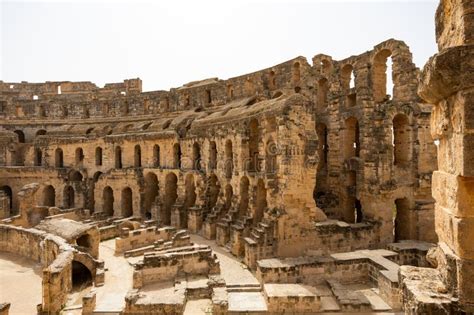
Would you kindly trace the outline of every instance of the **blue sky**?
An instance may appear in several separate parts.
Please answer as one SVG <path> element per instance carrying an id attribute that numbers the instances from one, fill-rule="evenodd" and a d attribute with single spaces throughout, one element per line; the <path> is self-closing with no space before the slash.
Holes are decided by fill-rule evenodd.
<path id="1" fill-rule="evenodd" d="M 145 91 L 156 90 L 180 86 L 186 82 L 212 77 L 226 78 L 265 68 L 300 55 L 309 59 L 316 54 L 324 53 L 340 59 L 369 50 L 378 43 L 390 38 L 402 39 L 410 46 L 416 65 L 421 68 L 428 58 L 436 52 L 434 32 L 434 17 L 437 1 L 282 1 L 256 0 L 122 1 L 0 1 L 0 45 L 0 80 L 11 82 L 26 81 L 32 82 L 53 81 L 91 81 L 101 86 L 107 82 L 119 82 L 127 78 L 141 77 Z"/>

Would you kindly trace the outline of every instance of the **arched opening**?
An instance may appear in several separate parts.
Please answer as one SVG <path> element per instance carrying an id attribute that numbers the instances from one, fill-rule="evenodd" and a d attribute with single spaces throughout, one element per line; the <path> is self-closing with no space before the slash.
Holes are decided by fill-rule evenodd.
<path id="1" fill-rule="evenodd" d="M 121 197 L 121 204 L 122 216 L 124 217 L 128 217 L 133 216 L 133 201 L 132 190 L 128 187 L 127 187 L 122 190 Z"/>
<path id="2" fill-rule="evenodd" d="M 410 225 L 411 221 L 410 214 L 410 207 L 409 200 L 406 198 L 395 199 L 395 206 L 393 218 L 394 230 L 393 228 L 394 241 L 397 241 L 410 239 L 410 230 L 411 226 Z"/>
<path id="3" fill-rule="evenodd" d="M 346 119 L 345 123 L 344 138 L 344 158 L 347 159 L 354 157 L 359 157 L 360 153 L 359 130 L 359 125 L 357 119 L 353 117 L 349 117 L 351 118 Z"/>
<path id="4" fill-rule="evenodd" d="M 300 83 L 301 75 L 300 63 L 298 62 L 296 62 L 293 64 L 292 79 L 294 85 L 298 85 Z"/>
<path id="5" fill-rule="evenodd" d="M 227 87 L 226 91 L 227 97 L 230 100 L 232 100 L 234 96 L 234 92 L 232 84 L 228 84 Z"/>
<path id="6" fill-rule="evenodd" d="M 262 219 L 264 215 L 264 213 L 267 208 L 267 191 L 265 187 L 264 181 L 260 178 L 257 183 L 256 190 L 256 208 L 255 215 L 253 219 L 254 224 L 255 224 L 259 223 Z"/>
<path id="7" fill-rule="evenodd" d="M 217 202 L 220 191 L 220 184 L 219 184 L 217 176 L 213 174 L 209 177 L 208 181 L 208 185 L 207 189 L 208 195 L 208 208 L 209 210 L 213 209 Z"/>
<path id="8" fill-rule="evenodd" d="M 387 80 L 387 64 L 388 58 L 392 55 L 391 51 L 387 49 L 383 49 L 375 55 L 372 68 L 372 75 L 374 102 L 381 102 L 390 99 L 390 97 L 387 97 L 387 91 L 393 94 L 393 74 L 391 70 L 389 74 L 390 80 Z M 390 68 L 392 68 L 393 61 L 391 60 L 390 64 Z"/>
<path id="9" fill-rule="evenodd" d="M 25 135 L 23 131 L 19 130 L 15 130 L 14 132 L 18 137 L 18 142 L 21 143 L 25 143 Z"/>
<path id="10" fill-rule="evenodd" d="M 226 210 L 229 209 L 230 209 L 232 203 L 233 193 L 233 189 L 231 185 L 229 184 L 227 184 L 225 188 L 225 205 L 224 205 Z"/>
<path id="11" fill-rule="evenodd" d="M 107 215 L 108 216 L 113 216 L 114 214 L 114 197 L 112 188 L 109 186 L 108 186 L 104 188 L 103 193 L 103 213 L 104 211 Z"/>
<path id="12" fill-rule="evenodd" d="M 249 154 L 249 158 L 247 170 L 250 171 L 258 171 L 259 169 L 258 161 L 259 152 L 260 134 L 258 121 L 256 119 L 252 119 L 249 124 L 249 130 L 248 128 L 249 136 L 248 144 Z"/>
<path id="13" fill-rule="evenodd" d="M 347 197 L 346 204 L 346 210 L 343 216 L 345 221 L 349 223 L 353 223 L 357 222 L 357 214 L 359 210 L 360 214 L 362 210 L 360 206 L 360 203 L 356 197 L 357 189 L 357 175 L 355 171 L 350 171 L 347 173 L 346 182 Z M 358 216 L 361 218 L 361 215 Z"/>
<path id="14" fill-rule="evenodd" d="M 319 159 L 318 170 L 324 169 L 327 165 L 329 148 L 328 145 L 328 131 L 326 125 L 322 123 L 318 123 L 316 126 L 316 129 L 319 141 L 318 152 Z"/>
<path id="15" fill-rule="evenodd" d="M 100 178 L 100 177 L 103 173 L 99 171 L 98 171 L 94 173 L 93 178 L 93 182 L 96 183 Z"/>
<path id="16" fill-rule="evenodd" d="M 92 246 L 92 244 L 90 236 L 88 234 L 84 234 L 80 236 L 80 237 L 76 239 L 76 244 L 81 247 L 88 249 L 90 249 Z"/>
<path id="17" fill-rule="evenodd" d="M 43 191 L 43 204 L 44 206 L 53 207 L 55 206 L 55 190 L 53 186 L 51 185 L 49 185 L 45 187 Z"/>
<path id="18" fill-rule="evenodd" d="M 411 129 L 409 124 L 409 120 L 407 116 L 403 114 L 397 114 L 393 119 L 393 161 L 394 165 L 401 166 L 405 166 L 409 164 L 411 157 Z"/>
<path id="19" fill-rule="evenodd" d="M 171 225 L 171 208 L 175 203 L 178 196 L 177 191 L 177 176 L 173 173 L 168 173 L 165 178 L 165 192 L 163 210 L 161 216 L 161 222 L 165 225 Z"/>
<path id="20" fill-rule="evenodd" d="M 115 149 L 115 168 L 117 169 L 121 169 L 122 167 L 122 150 L 120 146 L 117 146 Z"/>
<path id="21" fill-rule="evenodd" d="M 231 140 L 227 140 L 225 144 L 225 159 L 224 163 L 226 179 L 227 178 L 229 179 L 232 178 L 233 170 L 233 145 Z"/>
<path id="22" fill-rule="evenodd" d="M 75 206 L 75 193 L 73 187 L 72 187 L 68 185 L 66 186 L 65 186 L 63 194 L 63 206 L 65 209 L 74 208 Z"/>
<path id="23" fill-rule="evenodd" d="M 355 223 L 361 223 L 363 220 L 363 216 L 362 205 L 359 199 L 355 199 L 354 205 L 355 211 L 354 216 L 355 214 Z"/>
<path id="24" fill-rule="evenodd" d="M 215 140 L 210 142 L 209 151 L 209 167 L 211 170 L 215 170 L 217 166 L 217 148 Z"/>
<path id="25" fill-rule="evenodd" d="M 95 165 L 98 166 L 102 166 L 103 160 L 102 162 L 103 156 L 103 151 L 101 147 L 97 147 L 95 151 Z"/>
<path id="26" fill-rule="evenodd" d="M 83 161 L 84 160 L 84 156 L 83 149 L 81 148 L 77 148 L 75 152 L 75 161 L 76 165 L 80 165 Z"/>
<path id="27" fill-rule="evenodd" d="M 318 105 L 321 108 L 325 108 L 327 105 L 327 96 L 329 88 L 328 87 L 328 80 L 325 78 L 323 78 L 318 81 L 317 99 Z"/>
<path id="28" fill-rule="evenodd" d="M 201 153 L 200 146 L 196 141 L 193 145 L 193 166 L 192 168 L 196 170 L 201 170 Z"/>
<path id="29" fill-rule="evenodd" d="M 276 174 L 277 170 L 277 153 L 278 149 L 276 144 L 272 138 L 271 136 L 266 143 L 265 158 L 265 170 L 267 174 Z"/>
<path id="30" fill-rule="evenodd" d="M 149 173 L 145 176 L 145 180 L 144 207 L 145 215 L 146 217 L 149 213 L 151 217 L 152 210 L 157 200 L 159 193 L 158 179 L 155 173 Z"/>
<path id="31" fill-rule="evenodd" d="M 79 182 L 77 181 L 82 181 L 83 177 L 83 175 L 78 171 L 77 171 L 74 170 L 69 173 L 69 179 L 70 181 L 74 181 Z"/>
<path id="32" fill-rule="evenodd" d="M 12 213 L 13 205 L 13 195 L 11 187 L 10 187 L 6 185 L 0 188 L 0 191 L 3 191 L 8 198 L 9 202 L 9 209 L 12 216 L 15 213 Z"/>
<path id="33" fill-rule="evenodd" d="M 35 148 L 34 162 L 34 166 L 41 166 L 42 164 L 42 150 L 38 148 Z"/>
<path id="34" fill-rule="evenodd" d="M 81 263 L 77 261 L 72 261 L 72 290 L 75 291 L 81 291 L 85 288 L 92 285 L 92 277 L 91 273 L 87 267 Z"/>
<path id="35" fill-rule="evenodd" d="M 180 169 L 181 167 L 181 148 L 179 143 L 175 143 L 173 147 L 173 154 L 174 162 L 173 167 L 176 169 Z"/>
<path id="36" fill-rule="evenodd" d="M 63 152 L 63 150 L 59 148 L 58 147 L 55 151 L 55 167 L 61 168 L 64 167 Z"/>
<path id="37" fill-rule="evenodd" d="M 321 73 L 328 78 L 331 73 L 332 66 L 330 61 L 325 59 L 321 61 Z"/>
<path id="38" fill-rule="evenodd" d="M 340 77 L 341 81 L 341 86 L 343 90 L 343 91 L 347 91 L 352 88 L 355 87 L 353 70 L 353 66 L 349 64 L 347 64 L 341 69 L 341 73 Z"/>
<path id="39" fill-rule="evenodd" d="M 269 72 L 268 79 L 268 86 L 270 90 L 274 90 L 276 88 L 276 84 L 275 73 L 273 70 Z"/>
<path id="40" fill-rule="evenodd" d="M 161 164 L 160 159 L 160 146 L 156 144 L 155 144 L 153 148 L 153 167 L 160 167 Z"/>
<path id="41" fill-rule="evenodd" d="M 47 132 L 45 131 L 47 130 L 41 129 L 36 132 L 36 136 L 46 135 Z"/>
<path id="42" fill-rule="evenodd" d="M 134 167 L 138 168 L 142 166 L 141 157 L 141 149 L 140 145 L 135 145 L 134 150 Z"/>
<path id="43" fill-rule="evenodd" d="M 244 177 L 241 178 L 240 183 L 240 191 L 239 212 L 239 217 L 242 217 L 248 214 L 249 202 L 249 182 L 248 178 L 244 176 Z"/>

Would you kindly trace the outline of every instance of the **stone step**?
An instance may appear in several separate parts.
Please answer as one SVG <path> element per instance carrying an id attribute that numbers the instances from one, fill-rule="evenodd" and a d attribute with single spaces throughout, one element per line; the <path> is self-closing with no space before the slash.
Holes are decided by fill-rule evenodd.
<path id="1" fill-rule="evenodd" d="M 231 284 L 227 285 L 227 292 L 260 292 L 262 289 L 260 284 Z"/>

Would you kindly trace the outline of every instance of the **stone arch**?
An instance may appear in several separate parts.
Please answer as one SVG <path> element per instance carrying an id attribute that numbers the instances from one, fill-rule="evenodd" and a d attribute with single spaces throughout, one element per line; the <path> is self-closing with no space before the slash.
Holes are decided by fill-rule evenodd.
<path id="1" fill-rule="evenodd" d="M 115 168 L 117 169 L 121 169 L 123 165 L 122 162 L 122 150 L 120 146 L 117 146 L 115 149 Z"/>
<path id="2" fill-rule="evenodd" d="M 56 199 L 55 188 L 51 185 L 47 185 L 43 190 L 43 204 L 44 206 L 53 207 L 55 206 L 55 197 Z"/>
<path id="3" fill-rule="evenodd" d="M 65 209 L 74 208 L 75 206 L 75 192 L 73 187 L 69 185 L 66 185 L 63 192 L 63 206 Z"/>
<path id="4" fill-rule="evenodd" d="M 172 207 L 175 203 L 178 197 L 177 188 L 177 182 L 178 180 L 175 174 L 171 172 L 166 175 L 165 180 L 165 195 L 163 199 L 164 200 L 163 209 L 161 215 L 161 222 L 165 225 L 171 225 L 171 211 Z"/>
<path id="5" fill-rule="evenodd" d="M 194 142 L 193 145 L 193 156 L 192 163 L 193 161 L 192 169 L 197 170 L 201 170 L 201 151 L 200 146 L 198 142 Z"/>
<path id="6" fill-rule="evenodd" d="M 242 217 L 248 214 L 249 206 L 249 198 L 250 200 L 249 191 L 249 181 L 247 177 L 243 176 L 240 181 L 240 185 L 239 190 L 240 188 L 239 198 L 240 196 L 239 205 L 239 217 Z"/>
<path id="7" fill-rule="evenodd" d="M 0 187 L 0 191 L 3 191 L 5 193 L 9 200 L 9 209 L 11 213 L 11 215 L 15 214 L 12 212 L 13 208 L 13 193 L 11 187 L 7 185 L 3 185 L 5 186 Z"/>
<path id="8" fill-rule="evenodd" d="M 95 165 L 98 166 L 102 166 L 103 162 L 103 151 L 101 147 L 97 147 L 95 150 Z"/>
<path id="9" fill-rule="evenodd" d="M 19 130 L 15 130 L 14 132 L 18 137 L 18 142 L 21 143 L 25 143 L 25 135 L 23 131 Z"/>
<path id="10" fill-rule="evenodd" d="M 359 125 L 358 120 L 354 117 L 350 117 L 345 120 L 344 139 L 344 159 L 348 159 L 352 157 L 359 157 L 360 153 L 360 136 Z"/>
<path id="11" fill-rule="evenodd" d="M 174 163 L 173 164 L 173 168 L 178 169 L 182 168 L 181 167 L 181 158 L 182 154 L 181 151 L 181 147 L 179 143 L 175 143 L 173 146 L 173 159 Z"/>
<path id="12" fill-rule="evenodd" d="M 68 175 L 69 182 L 70 181 L 72 181 L 79 182 L 83 180 L 83 176 L 79 171 L 75 170 L 71 170 Z"/>
<path id="13" fill-rule="evenodd" d="M 225 174 L 228 179 L 232 178 L 233 170 L 233 147 L 232 140 L 228 139 L 225 144 L 225 153 L 224 168 Z"/>
<path id="14" fill-rule="evenodd" d="M 233 189 L 232 185 L 228 184 L 225 187 L 225 201 L 224 199 L 225 205 L 225 209 L 230 209 L 230 208 L 232 204 L 233 193 Z"/>
<path id="15" fill-rule="evenodd" d="M 211 174 L 208 179 L 208 185 L 207 189 L 208 195 L 208 206 L 209 210 L 213 208 L 216 204 L 219 196 L 220 190 L 220 185 L 217 177 L 215 174 Z"/>
<path id="16" fill-rule="evenodd" d="M 340 76 L 341 86 L 344 91 L 346 91 L 350 89 L 355 87 L 355 77 L 353 67 L 351 64 L 347 64 L 342 67 Z"/>
<path id="17" fill-rule="evenodd" d="M 35 148 L 34 151 L 34 166 L 42 166 L 42 150 L 38 148 Z"/>
<path id="18" fill-rule="evenodd" d="M 292 81 L 294 85 L 296 85 L 300 84 L 301 78 L 301 66 L 299 62 L 298 61 L 293 64 L 292 77 Z"/>
<path id="19" fill-rule="evenodd" d="M 318 80 L 317 100 L 317 105 L 318 103 L 319 108 L 323 108 L 327 107 L 327 97 L 329 89 L 328 82 L 329 81 L 325 78 L 321 78 L 322 79 Z"/>
<path id="20" fill-rule="evenodd" d="M 393 164 L 397 166 L 407 166 L 411 159 L 411 153 L 412 149 L 411 140 L 411 129 L 408 116 L 404 114 L 396 114 L 392 121 L 393 131 Z"/>
<path id="21" fill-rule="evenodd" d="M 393 233 L 394 237 L 394 241 L 406 240 L 411 238 L 411 232 L 410 234 L 411 225 L 410 204 L 408 198 L 400 198 L 395 200 L 393 223 L 394 224 Z"/>
<path id="22" fill-rule="evenodd" d="M 142 167 L 142 158 L 141 149 L 140 145 L 136 144 L 134 148 L 134 166 L 135 168 L 139 168 Z"/>
<path id="23" fill-rule="evenodd" d="M 75 260 L 73 260 L 72 263 L 71 281 L 72 285 L 72 290 L 75 291 L 81 291 L 86 287 L 91 286 L 93 282 L 91 271 L 83 264 L 82 263 Z"/>
<path id="24" fill-rule="evenodd" d="M 75 155 L 75 163 L 76 165 L 80 165 L 83 161 L 84 159 L 84 155 L 83 150 L 80 146 L 79 148 L 76 148 Z"/>
<path id="25" fill-rule="evenodd" d="M 375 54 L 373 61 L 372 70 L 372 74 L 373 96 L 375 102 L 382 102 L 386 99 L 387 95 L 387 63 L 388 59 L 393 53 L 388 49 L 383 49 Z M 390 75 L 394 78 L 392 72 Z"/>
<path id="26" fill-rule="evenodd" d="M 47 131 L 43 129 L 41 129 L 37 131 L 35 135 L 37 138 L 37 136 L 46 135 Z"/>
<path id="27" fill-rule="evenodd" d="M 61 148 L 57 148 L 55 151 L 55 167 L 60 168 L 64 167 L 64 163 L 63 150 Z"/>
<path id="28" fill-rule="evenodd" d="M 114 214 L 114 197 L 113 190 L 110 186 L 106 186 L 103 191 L 103 213 L 104 211 L 107 215 L 108 216 L 113 216 Z"/>
<path id="29" fill-rule="evenodd" d="M 160 155 L 160 146 L 157 144 L 155 144 L 153 148 L 153 167 L 159 167 L 161 166 Z"/>
<path id="30" fill-rule="evenodd" d="M 156 201 L 159 194 L 159 185 L 157 176 L 155 173 L 149 172 L 145 177 L 145 184 L 144 201 L 144 205 L 145 217 L 151 217 L 153 206 L 154 206 Z"/>
<path id="31" fill-rule="evenodd" d="M 263 219 L 264 213 L 267 208 L 267 190 L 264 183 L 263 179 L 259 179 L 257 183 L 256 190 L 256 195 L 255 214 L 253 220 L 254 224 L 258 223 Z"/>
<path id="32" fill-rule="evenodd" d="M 133 193 L 130 187 L 126 187 L 122 190 L 121 197 L 121 206 L 122 216 L 125 217 L 129 217 L 133 216 L 134 211 L 133 210 Z"/>
<path id="33" fill-rule="evenodd" d="M 215 170 L 217 166 L 217 146 L 215 141 L 211 141 L 209 145 L 209 167 L 211 170 Z"/>

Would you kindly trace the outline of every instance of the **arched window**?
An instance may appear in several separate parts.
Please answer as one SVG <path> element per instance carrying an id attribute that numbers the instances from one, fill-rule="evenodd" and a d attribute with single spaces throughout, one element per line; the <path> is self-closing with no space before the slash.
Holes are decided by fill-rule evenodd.
<path id="1" fill-rule="evenodd" d="M 63 150 L 61 148 L 57 148 L 55 151 L 55 167 L 61 168 L 64 167 L 63 154 Z"/>
<path id="2" fill-rule="evenodd" d="M 152 211 L 153 207 L 156 203 L 159 192 L 158 179 L 156 175 L 156 174 L 149 172 L 145 177 L 144 201 L 144 208 L 145 214 L 144 212 L 145 217 L 151 217 L 152 215 Z"/>
<path id="3" fill-rule="evenodd" d="M 47 132 L 45 131 L 47 130 L 41 129 L 36 132 L 36 136 L 46 135 Z"/>
<path id="4" fill-rule="evenodd" d="M 55 190 L 53 186 L 49 185 L 45 187 L 43 191 L 43 205 L 45 206 L 54 207 L 55 205 Z"/>
<path id="5" fill-rule="evenodd" d="M 244 176 L 244 177 L 241 178 L 240 183 L 240 191 L 239 212 L 239 217 L 241 218 L 246 215 L 248 215 L 249 205 L 249 182 L 248 178 Z"/>
<path id="6" fill-rule="evenodd" d="M 156 144 L 155 144 L 153 148 L 153 167 L 159 167 L 161 166 L 160 157 L 160 146 Z"/>
<path id="7" fill-rule="evenodd" d="M 117 169 L 121 169 L 122 167 L 122 150 L 120 146 L 117 146 L 115 149 L 115 168 Z"/>
<path id="8" fill-rule="evenodd" d="M 344 138 L 344 159 L 348 159 L 352 157 L 359 157 L 360 153 L 359 130 L 359 125 L 357 119 L 353 117 L 349 117 L 351 118 L 346 119 L 345 123 Z"/>
<path id="9" fill-rule="evenodd" d="M 165 193 L 162 211 L 159 218 L 162 224 L 167 225 L 171 225 L 171 208 L 175 203 L 178 196 L 177 191 L 177 176 L 173 173 L 168 173 L 165 178 Z"/>
<path id="10" fill-rule="evenodd" d="M 180 169 L 181 167 L 181 148 L 179 143 L 175 143 L 173 147 L 173 151 L 174 163 L 173 167 L 176 169 Z"/>
<path id="11" fill-rule="evenodd" d="M 411 129 L 409 124 L 409 120 L 407 116 L 403 114 L 397 114 L 393 119 L 393 161 L 394 165 L 401 166 L 405 166 L 409 164 L 411 157 Z"/>
<path id="12" fill-rule="evenodd" d="M 121 199 L 121 204 L 122 216 L 124 217 L 128 217 L 133 216 L 133 197 L 132 190 L 128 187 L 127 187 L 122 190 Z"/>
<path id="13" fill-rule="evenodd" d="M 209 151 L 209 168 L 212 170 L 216 169 L 217 165 L 217 148 L 215 140 L 210 142 Z"/>
<path id="14" fill-rule="evenodd" d="M 75 206 L 75 193 L 73 187 L 72 187 L 68 185 L 64 188 L 63 197 L 63 207 L 67 209 L 72 208 Z"/>
<path id="15" fill-rule="evenodd" d="M 325 108 L 327 105 L 328 84 L 328 80 L 325 78 L 323 78 L 318 81 L 317 99 L 318 105 L 321 108 Z"/>
<path id="16" fill-rule="evenodd" d="M 390 80 L 387 80 L 387 64 L 388 58 L 392 55 L 391 51 L 387 49 L 383 49 L 377 53 L 374 57 L 372 69 L 373 95 L 375 102 L 383 102 L 387 97 L 387 83 L 390 82 L 389 88 L 390 93 L 394 93 L 393 92 L 394 85 L 391 83 L 393 79 L 393 75 L 394 74 L 390 73 Z M 392 62 L 389 63 L 390 69 L 392 66 Z"/>
<path id="17" fill-rule="evenodd" d="M 193 164 L 192 168 L 196 170 L 201 170 L 201 155 L 200 146 L 196 141 L 193 145 Z"/>
<path id="18" fill-rule="evenodd" d="M 21 143 L 25 143 L 25 135 L 23 131 L 19 130 L 15 130 L 14 133 L 17 134 L 18 138 L 18 142 Z"/>
<path id="19" fill-rule="evenodd" d="M 103 151 L 101 147 L 97 147 L 95 151 L 95 162 L 96 166 L 101 166 L 103 162 L 102 161 L 103 155 Z"/>
<path id="20" fill-rule="evenodd" d="M 341 86 L 344 91 L 346 91 L 350 89 L 351 88 L 355 87 L 354 78 L 353 68 L 351 64 L 346 64 L 341 70 Z"/>
<path id="21" fill-rule="evenodd" d="M 228 179 L 232 178 L 233 170 L 233 147 L 232 142 L 231 140 L 227 140 L 225 146 L 225 159 L 224 163 L 226 178 L 228 178 Z"/>
<path id="22" fill-rule="evenodd" d="M 299 62 L 295 62 L 293 65 L 292 80 L 294 85 L 298 85 L 300 83 L 301 75 L 300 64 Z"/>
<path id="23" fill-rule="evenodd" d="M 35 166 L 41 166 L 42 164 L 42 150 L 38 148 L 35 148 L 34 167 Z"/>
<path id="24" fill-rule="evenodd" d="M 212 210 L 216 204 L 217 202 L 220 191 L 220 185 L 217 177 L 215 174 L 211 174 L 207 182 L 206 193 L 207 197 L 208 195 L 207 206 L 208 210 Z"/>
<path id="25" fill-rule="evenodd" d="M 83 161 L 84 160 L 84 156 L 83 149 L 81 148 L 77 148 L 75 152 L 75 161 L 76 165 L 80 165 Z"/>
<path id="26" fill-rule="evenodd" d="M 137 169 L 138 168 L 142 166 L 141 157 L 141 149 L 140 145 L 135 145 L 134 152 L 134 165 Z"/>
<path id="27" fill-rule="evenodd" d="M 113 191 L 111 187 L 108 186 L 104 188 L 103 193 L 103 213 L 104 211 L 107 215 L 108 216 L 113 216 L 114 214 L 114 198 Z"/>
<path id="28" fill-rule="evenodd" d="M 393 217 L 394 228 L 393 231 L 394 237 L 394 241 L 397 242 L 397 241 L 411 239 L 410 235 L 411 223 L 410 209 L 409 200 L 406 198 L 395 199 L 394 219 Z"/>
<path id="29" fill-rule="evenodd" d="M 268 86 L 270 90 L 274 90 L 276 88 L 276 84 L 275 73 L 273 70 L 269 72 L 268 79 Z"/>

